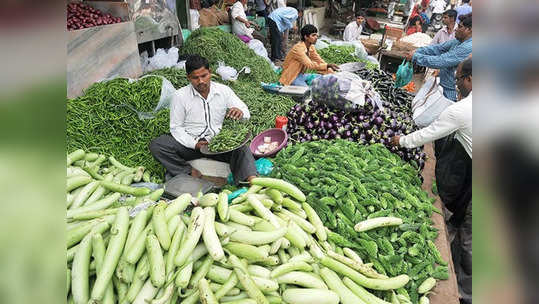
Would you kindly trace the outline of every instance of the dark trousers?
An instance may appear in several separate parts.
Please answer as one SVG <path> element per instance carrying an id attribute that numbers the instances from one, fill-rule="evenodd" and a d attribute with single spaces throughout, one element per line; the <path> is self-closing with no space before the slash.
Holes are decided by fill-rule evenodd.
<path id="1" fill-rule="evenodd" d="M 272 61 L 276 59 L 283 59 L 283 55 L 281 53 L 281 45 L 282 35 L 279 31 L 276 23 L 271 18 L 267 18 L 268 23 L 270 31 L 271 51 L 270 58 Z"/>
<path id="2" fill-rule="evenodd" d="M 437 160 L 435 169 L 437 186 L 440 197 L 447 209 L 452 212 L 452 217 L 446 222 L 451 235 L 455 236 L 451 243 L 452 256 L 456 274 L 462 304 L 472 304 L 472 160 L 468 155 L 460 142 L 452 135 L 435 142 L 435 151 Z"/>
<path id="3" fill-rule="evenodd" d="M 256 11 L 256 14 L 260 17 L 267 17 L 268 13 L 266 8 L 265 10 L 260 11 Z"/>
<path id="4" fill-rule="evenodd" d="M 242 181 L 246 181 L 247 177 L 252 176 L 256 176 L 257 173 L 254 158 L 247 144 L 241 148 L 231 152 L 223 154 L 208 156 L 210 155 L 204 155 L 198 151 L 186 147 L 179 143 L 170 134 L 166 134 L 152 140 L 149 146 L 150 151 L 154 158 L 162 164 L 166 169 L 167 175 L 174 176 L 182 174 L 190 174 L 191 170 L 191 166 L 186 162 L 193 160 L 203 158 L 209 158 L 215 160 L 229 163 L 234 178 L 234 182 L 237 184 Z"/>
<path id="5" fill-rule="evenodd" d="M 461 304 L 472 304 L 472 203 L 470 202 L 466 209 L 463 221 L 458 227 L 451 227 L 452 223 L 448 223 L 448 230 L 453 230 L 454 234 L 454 238 L 451 244 L 452 257 L 458 284 Z"/>

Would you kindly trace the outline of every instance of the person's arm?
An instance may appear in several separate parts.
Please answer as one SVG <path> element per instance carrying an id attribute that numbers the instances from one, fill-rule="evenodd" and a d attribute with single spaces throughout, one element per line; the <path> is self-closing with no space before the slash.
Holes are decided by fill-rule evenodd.
<path id="1" fill-rule="evenodd" d="M 424 55 L 437 56 L 442 54 L 446 52 L 453 46 L 455 42 L 452 40 L 450 40 L 444 43 L 422 47 L 417 49 L 415 53 Z"/>
<path id="2" fill-rule="evenodd" d="M 238 8 L 240 7 L 235 5 L 232 7 L 231 15 L 233 19 L 243 23 L 248 27 L 249 27 L 250 23 L 249 21 L 245 19 L 240 16 L 241 14 L 240 9 L 243 10 L 243 5 L 242 8 Z"/>
<path id="3" fill-rule="evenodd" d="M 242 116 L 238 118 L 246 119 L 250 119 L 250 113 L 246 104 L 237 96 L 233 90 L 227 87 L 228 94 L 227 95 L 227 108 L 231 110 L 234 108 L 239 110 L 242 112 Z"/>
<path id="4" fill-rule="evenodd" d="M 405 136 L 400 136 L 399 145 L 408 148 L 415 148 L 444 137 L 458 130 L 461 126 L 459 117 L 454 108 L 448 108 L 440 114 L 440 115 L 431 125 Z"/>
<path id="5" fill-rule="evenodd" d="M 186 115 L 185 108 L 181 101 L 187 99 L 183 96 L 178 95 L 180 94 L 175 94 L 171 102 L 170 109 L 170 131 L 172 136 L 182 145 L 191 149 L 195 149 L 196 143 L 197 145 L 197 140 L 187 133 L 184 126 Z"/>
<path id="6" fill-rule="evenodd" d="M 413 62 L 421 66 L 425 66 L 430 68 L 434 68 L 438 69 L 443 68 L 456 66 L 468 57 L 471 52 L 471 50 L 466 47 L 457 47 L 450 51 L 437 55 L 430 55 L 418 54 L 414 54 L 413 58 Z M 447 43 L 436 45 L 438 46 L 442 46 L 452 41 L 445 42 Z"/>

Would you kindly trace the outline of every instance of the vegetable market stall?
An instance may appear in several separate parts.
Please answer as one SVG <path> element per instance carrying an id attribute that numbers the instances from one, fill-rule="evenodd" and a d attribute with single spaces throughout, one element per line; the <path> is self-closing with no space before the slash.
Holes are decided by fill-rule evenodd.
<path id="1" fill-rule="evenodd" d="M 147 151 L 147 142 L 168 129 L 168 110 L 155 112 L 153 119 L 139 120 L 136 112 L 152 112 L 159 99 L 163 78 L 152 76 L 130 83 L 125 79 L 116 79 L 94 85 L 79 98 L 68 101 L 68 147 L 67 174 L 68 270 L 67 274 L 68 296 L 78 303 L 116 298 L 140 304 L 153 298 L 156 304 L 182 297 L 182 303 L 212 302 L 244 299 L 242 303 L 299 303 L 314 294 L 325 303 L 396 303 L 405 303 L 409 297 L 416 304 L 421 296 L 417 290 L 427 291 L 428 276 L 449 280 L 438 281 L 431 303 L 448 304 L 458 303 L 455 279 L 442 218 L 435 213 L 442 206 L 420 188 L 429 189 L 432 176 L 433 157 L 428 159 L 423 174 L 425 183 L 418 178 L 418 168 L 412 165 L 414 156 L 402 159 L 381 145 L 361 145 L 340 139 L 329 145 L 324 141 L 298 142 L 277 154 L 275 175 L 283 179 L 257 178 L 245 194 L 229 200 L 227 191 L 192 197 L 186 194 L 168 203 L 158 202 L 163 191 L 133 186 L 136 181 L 160 181 L 162 171 Z M 273 125 L 275 116 L 285 114 L 296 105 L 291 99 L 266 93 L 259 86 L 259 81 L 272 81 L 277 77 L 266 70 L 271 67 L 248 56 L 245 46 L 225 35 L 202 37 L 205 31 L 199 31 L 186 42 L 186 53 L 206 51 L 212 66 L 223 60 L 238 69 L 245 65 L 253 65 L 253 75 L 242 75 L 235 83 L 227 83 L 250 108 L 252 116 L 248 128 L 255 135 Z M 187 84 L 184 70 L 164 69 L 150 73 L 165 77 L 176 89 Z M 377 81 L 375 88 L 391 102 L 409 98 L 399 89 L 393 89 L 382 81 Z M 361 71 L 363 77 L 391 77 L 376 71 Z M 329 213 L 319 203 L 328 201 L 325 197 L 336 199 Z M 310 146 L 321 146 L 328 151 L 314 153 L 307 151 Z M 405 111 L 405 106 L 396 104 L 396 111 Z M 344 162 L 349 157 L 358 158 L 357 162 Z M 387 222 L 383 217 L 400 216 Z M 337 172 L 330 173 L 327 168 L 338 168 Z M 360 181 L 351 183 L 352 176 Z"/>

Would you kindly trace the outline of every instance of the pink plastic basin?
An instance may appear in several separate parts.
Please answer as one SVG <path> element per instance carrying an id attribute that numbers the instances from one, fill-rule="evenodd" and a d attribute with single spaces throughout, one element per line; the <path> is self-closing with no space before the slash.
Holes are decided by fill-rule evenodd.
<path id="1" fill-rule="evenodd" d="M 273 157 L 282 149 L 287 145 L 288 137 L 287 133 L 283 130 L 278 128 L 274 128 L 263 131 L 259 134 L 251 141 L 250 148 L 251 151 L 256 158 L 267 157 Z M 271 141 L 273 142 L 275 141 L 279 143 L 279 146 L 274 150 L 268 153 L 261 154 L 257 152 L 257 148 L 264 143 L 264 137 L 271 137 Z"/>

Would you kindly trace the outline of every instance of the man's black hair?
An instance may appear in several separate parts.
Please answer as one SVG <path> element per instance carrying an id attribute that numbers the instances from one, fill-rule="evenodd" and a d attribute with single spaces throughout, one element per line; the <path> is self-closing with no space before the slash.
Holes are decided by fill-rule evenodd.
<path id="1" fill-rule="evenodd" d="M 365 11 L 361 10 L 360 10 L 356 12 L 355 15 L 356 18 L 361 17 L 365 18 L 366 20 L 366 15 Z"/>
<path id="2" fill-rule="evenodd" d="M 471 1 L 469 0 L 462 0 L 462 4 L 468 3 Z"/>
<path id="3" fill-rule="evenodd" d="M 442 14 L 447 16 L 452 19 L 454 20 L 452 21 L 455 21 L 458 13 L 457 12 L 457 11 L 453 9 L 448 9 L 450 10 L 447 10 Z"/>
<path id="4" fill-rule="evenodd" d="M 467 58 L 462 62 L 461 73 L 461 77 L 465 77 L 472 76 L 472 58 Z"/>
<path id="5" fill-rule="evenodd" d="M 303 26 L 301 30 L 301 40 L 304 41 L 305 41 L 305 36 L 308 36 L 314 33 L 317 33 L 318 31 L 318 30 L 315 26 L 311 24 L 306 24 L 308 25 Z"/>
<path id="6" fill-rule="evenodd" d="M 206 58 L 203 57 L 199 55 L 195 54 L 188 57 L 185 65 L 186 71 L 188 75 L 192 72 L 203 67 L 204 67 L 209 70 L 209 64 Z"/>
<path id="7" fill-rule="evenodd" d="M 459 16 L 459 18 L 460 24 L 461 24 L 466 27 L 471 29 L 472 27 L 472 13 L 468 14 Z"/>

